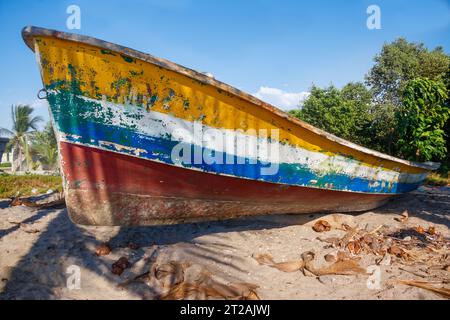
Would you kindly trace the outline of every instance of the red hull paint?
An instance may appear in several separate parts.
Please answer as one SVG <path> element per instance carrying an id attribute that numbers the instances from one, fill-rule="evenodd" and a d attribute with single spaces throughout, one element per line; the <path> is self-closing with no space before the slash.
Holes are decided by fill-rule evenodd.
<path id="1" fill-rule="evenodd" d="M 284 185 L 224 176 L 187 169 L 84 146 L 61 142 L 60 147 L 62 159 L 62 168 L 65 178 L 68 211 L 74 222 L 83 224 L 106 225 L 146 225 L 230 218 L 238 216 L 283 213 L 342 212 L 368 210 L 386 202 L 390 195 L 363 194 Z"/>

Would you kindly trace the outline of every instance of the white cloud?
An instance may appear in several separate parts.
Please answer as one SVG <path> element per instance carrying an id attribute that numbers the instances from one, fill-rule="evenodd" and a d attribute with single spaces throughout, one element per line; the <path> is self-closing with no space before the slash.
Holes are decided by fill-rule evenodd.
<path id="1" fill-rule="evenodd" d="M 252 95 L 264 101 L 282 109 L 286 111 L 294 109 L 301 105 L 304 100 L 308 97 L 310 93 L 306 92 L 291 93 L 280 89 L 261 86 L 257 92 Z"/>

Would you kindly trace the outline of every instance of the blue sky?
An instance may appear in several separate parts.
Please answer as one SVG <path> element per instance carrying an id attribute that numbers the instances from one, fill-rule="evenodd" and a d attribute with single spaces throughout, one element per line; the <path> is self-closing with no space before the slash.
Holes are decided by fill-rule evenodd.
<path id="1" fill-rule="evenodd" d="M 31 1 L 12 1 L 0 0 L 0 38 L 3 43 L 0 55 L 0 127 L 10 127 L 10 105 L 17 103 L 28 103 L 36 107 L 36 113 L 48 119 L 48 112 L 44 104 L 36 99 L 36 94 L 42 85 L 33 54 L 24 44 L 19 33 L 23 26 L 33 25 L 72 32 L 66 28 L 67 7 L 73 3 L 81 8 L 81 29 L 74 32 L 99 38 L 168 59 L 191 68 L 212 73 L 216 78 L 285 108 L 291 106 L 313 83 L 322 87 L 332 83 L 340 87 L 350 81 L 362 81 L 366 72 L 373 63 L 373 58 L 383 44 L 402 36 L 410 41 L 423 42 L 430 48 L 441 45 L 450 53 L 450 0 L 444 0 L 341 0 L 293 1 L 257 0 L 138 0 L 116 1 L 112 0 L 60 1 L 51 0 Z M 377 4 L 381 10 L 381 30 L 369 30 L 366 26 L 367 15 L 366 10 L 370 4 Z"/>

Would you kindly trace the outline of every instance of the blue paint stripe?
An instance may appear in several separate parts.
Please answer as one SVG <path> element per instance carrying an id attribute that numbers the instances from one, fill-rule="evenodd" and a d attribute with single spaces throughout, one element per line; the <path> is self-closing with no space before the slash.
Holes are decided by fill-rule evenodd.
<path id="1" fill-rule="evenodd" d="M 200 169 L 202 171 L 220 174 L 224 174 L 256 180 L 301 186 L 316 187 L 335 190 L 374 193 L 384 193 L 391 194 L 407 192 L 416 189 L 420 183 L 391 183 L 347 176 L 342 174 L 332 173 L 321 176 L 317 175 L 304 165 L 281 163 L 278 172 L 273 175 L 261 175 L 261 168 L 268 168 L 269 164 L 258 161 L 255 165 L 250 160 L 228 155 L 222 155 L 233 158 L 233 164 L 207 164 L 203 162 L 200 164 L 183 164 L 184 167 Z M 147 159 L 160 161 L 169 164 L 174 164 L 170 156 L 172 150 L 179 142 L 166 139 L 147 136 L 127 129 L 76 118 L 63 113 L 56 113 L 54 117 L 60 131 L 68 134 L 80 136 L 76 138 L 68 136 L 66 140 L 94 146 L 100 146 L 102 140 L 129 147 L 146 150 L 138 156 Z M 190 162 L 194 163 L 194 148 L 201 148 L 202 154 L 215 154 L 212 150 L 188 144 L 183 145 L 191 151 Z M 134 154 L 132 150 L 118 149 L 111 145 L 107 146 L 101 145 L 104 148 L 126 154 Z M 314 184 L 312 180 L 318 181 Z"/>

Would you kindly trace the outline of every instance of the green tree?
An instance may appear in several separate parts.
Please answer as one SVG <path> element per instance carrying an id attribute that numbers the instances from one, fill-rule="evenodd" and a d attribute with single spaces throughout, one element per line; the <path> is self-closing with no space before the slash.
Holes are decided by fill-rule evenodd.
<path id="1" fill-rule="evenodd" d="M 397 128 L 396 106 L 391 103 L 383 103 L 381 104 L 373 103 L 371 109 L 373 120 L 371 124 L 371 129 L 369 133 L 371 136 L 370 141 L 372 142 L 367 147 L 392 155 L 397 155 L 398 146 L 397 148 L 398 133 Z"/>
<path id="2" fill-rule="evenodd" d="M 53 170 L 56 168 L 58 157 L 57 142 L 51 122 L 48 122 L 44 130 L 39 132 L 35 132 L 32 137 L 32 148 L 33 152 L 37 155 L 40 162 L 51 170 Z"/>
<path id="3" fill-rule="evenodd" d="M 448 174 L 450 170 L 450 119 L 449 117 L 446 124 L 444 129 L 447 143 L 446 142 L 447 153 L 445 161 L 444 159 L 443 161 L 439 171 L 445 176 L 448 176 Z M 450 64 L 449 64 L 447 73 L 446 74 L 443 81 L 446 87 L 447 91 L 447 105 L 450 109 Z"/>
<path id="4" fill-rule="evenodd" d="M 301 110 L 292 110 L 291 114 L 315 126 L 340 137 L 362 145 L 366 145 L 370 144 L 371 134 L 369 133 L 373 117 L 370 111 L 371 105 L 371 92 L 361 83 L 349 83 L 340 90 L 332 85 L 326 88 L 322 89 L 315 86 L 311 87 L 311 93 L 307 100 L 305 101 Z"/>
<path id="5" fill-rule="evenodd" d="M 418 78 L 408 82 L 405 86 L 403 97 L 403 106 L 397 111 L 399 138 L 398 142 L 400 154 L 404 157 L 411 160 L 421 161 L 442 160 L 447 154 L 444 127 L 450 115 L 450 110 L 446 103 L 448 97 L 446 88 L 442 81 L 436 81 L 425 78 Z"/>
<path id="6" fill-rule="evenodd" d="M 10 137 L 10 142 L 6 145 L 8 150 L 13 150 L 13 155 L 12 172 L 19 170 L 29 170 L 32 164 L 32 162 L 29 144 L 30 135 L 37 130 L 38 123 L 43 119 L 38 116 L 32 116 L 34 109 L 27 105 L 13 105 L 11 108 L 11 114 L 13 125 L 11 130 L 4 128 L 0 128 L 0 132 L 2 135 L 6 135 Z M 26 167 L 23 166 L 24 159 L 26 163 Z"/>
<path id="7" fill-rule="evenodd" d="M 421 77 L 427 78 L 438 81 L 444 78 L 450 62 L 450 57 L 443 51 L 442 47 L 438 47 L 430 51 L 421 43 L 410 43 L 401 37 L 393 42 L 384 45 L 380 53 L 373 58 L 375 63 L 366 76 L 366 83 L 372 88 L 376 102 L 386 104 L 392 104 L 395 106 L 401 106 L 401 100 L 403 95 L 403 91 L 407 82 L 416 78 Z"/>

